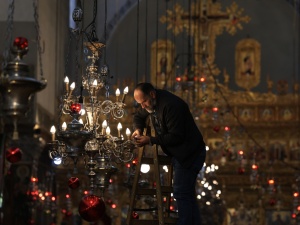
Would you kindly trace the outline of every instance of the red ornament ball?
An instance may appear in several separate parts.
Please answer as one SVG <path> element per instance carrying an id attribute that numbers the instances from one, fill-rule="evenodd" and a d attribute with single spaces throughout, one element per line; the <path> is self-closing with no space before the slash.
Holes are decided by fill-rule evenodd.
<path id="1" fill-rule="evenodd" d="M 26 38 L 22 37 L 19 37 L 15 38 L 13 45 L 19 49 L 20 50 L 22 50 L 28 48 L 28 40 Z"/>
<path id="2" fill-rule="evenodd" d="M 6 159 L 11 163 L 15 163 L 20 161 L 22 157 L 22 150 L 21 152 L 20 148 L 16 147 L 11 147 L 13 148 L 9 148 L 6 152 Z"/>
<path id="3" fill-rule="evenodd" d="M 74 113 L 79 113 L 81 109 L 81 104 L 79 103 L 75 103 L 71 104 L 71 111 Z"/>
<path id="4" fill-rule="evenodd" d="M 133 212 L 132 214 L 132 218 L 135 219 L 139 219 L 139 214 L 137 212 Z"/>
<path id="5" fill-rule="evenodd" d="M 94 222 L 99 220 L 105 213 L 105 204 L 103 200 L 99 197 L 94 195 L 89 195 L 84 197 L 83 197 L 79 204 L 79 206 L 78 210 L 81 217 L 85 220 L 89 222 Z"/>
<path id="6" fill-rule="evenodd" d="M 241 167 L 238 168 L 238 173 L 242 175 L 243 174 L 245 173 L 245 168 Z"/>
<path id="7" fill-rule="evenodd" d="M 68 186 L 72 189 L 75 189 L 79 187 L 80 186 L 80 182 L 79 178 L 75 177 L 71 177 L 68 182 Z"/>
<path id="8" fill-rule="evenodd" d="M 276 200 L 273 198 L 272 197 L 269 201 L 270 206 L 274 206 L 276 204 Z"/>
<path id="9" fill-rule="evenodd" d="M 213 126 L 213 130 L 217 133 L 219 132 L 220 128 L 219 126 L 215 126 L 214 128 Z"/>

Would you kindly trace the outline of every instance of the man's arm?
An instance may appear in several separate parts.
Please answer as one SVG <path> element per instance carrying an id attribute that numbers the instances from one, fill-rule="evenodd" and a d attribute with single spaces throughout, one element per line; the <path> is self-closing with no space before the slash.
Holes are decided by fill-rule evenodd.
<path id="1" fill-rule="evenodd" d="M 146 120 L 149 114 L 145 109 L 139 108 L 135 114 L 134 113 L 133 120 L 133 127 L 134 133 L 133 131 L 132 137 L 135 137 L 137 135 L 141 135 L 143 131 L 146 126 Z"/>

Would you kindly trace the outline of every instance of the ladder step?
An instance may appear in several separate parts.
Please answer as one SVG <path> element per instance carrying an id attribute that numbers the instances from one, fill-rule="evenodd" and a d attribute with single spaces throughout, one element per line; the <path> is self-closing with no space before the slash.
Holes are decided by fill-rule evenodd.
<path id="1" fill-rule="evenodd" d="M 177 221 L 176 215 L 172 216 L 168 209 L 170 208 L 171 202 L 171 194 L 173 191 L 172 182 L 173 170 L 172 161 L 171 157 L 164 155 L 158 155 L 158 146 L 155 146 L 155 151 L 152 150 L 153 155 L 148 157 L 144 156 L 145 145 L 143 148 L 139 148 L 137 162 L 138 160 L 137 168 L 137 172 L 135 174 L 132 186 L 129 207 L 127 214 L 126 225 L 175 225 Z M 149 188 L 149 184 L 142 182 L 139 171 L 142 163 L 146 164 L 153 165 L 153 170 L 154 180 L 157 186 Z M 156 198 L 155 205 L 146 207 L 136 207 L 137 200 L 136 196 L 139 195 L 152 196 Z M 162 186 L 161 177 L 161 173 L 162 171 L 160 166 L 164 165 L 169 165 L 169 170 L 166 178 L 165 185 L 167 186 Z M 145 219 L 134 219 L 132 215 L 133 215 L 133 211 L 141 211 L 143 216 L 144 215 L 149 217 L 142 217 Z M 157 216 L 153 217 L 153 212 L 155 212 Z"/>
<path id="2" fill-rule="evenodd" d="M 158 164 L 161 165 L 170 165 L 172 162 L 172 158 L 168 156 L 160 155 L 157 156 L 158 160 Z M 150 157 L 143 157 L 141 161 L 143 162 L 141 163 L 150 164 L 154 164 L 154 159 Z"/>
<path id="3" fill-rule="evenodd" d="M 133 219 L 135 220 L 132 220 L 130 225 L 159 225 L 159 221 L 158 219 L 150 220 L 140 219 L 142 220 L 138 219 Z M 164 218 L 164 224 L 176 224 L 177 220 L 176 218 Z"/>
<path id="4" fill-rule="evenodd" d="M 140 195 L 156 195 L 156 189 L 145 188 L 141 188 L 137 190 L 137 194 Z M 169 194 L 173 192 L 173 187 L 169 186 L 161 186 L 161 193 L 164 194 Z"/>

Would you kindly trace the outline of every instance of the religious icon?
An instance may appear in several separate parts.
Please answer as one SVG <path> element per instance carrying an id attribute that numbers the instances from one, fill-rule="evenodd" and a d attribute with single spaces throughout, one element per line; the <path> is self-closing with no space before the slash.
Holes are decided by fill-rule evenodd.
<path id="1" fill-rule="evenodd" d="M 252 55 L 246 55 L 243 59 L 243 66 L 242 75 L 254 75 L 253 64 L 253 60 L 251 56 Z"/>
<path id="2" fill-rule="evenodd" d="M 291 110 L 287 108 L 283 110 L 282 115 L 283 120 L 287 121 L 292 119 L 292 115 L 293 116 L 291 111 L 289 111 Z"/>
<path id="3" fill-rule="evenodd" d="M 236 72 L 235 76 L 237 85 L 248 90 L 258 85 L 260 81 L 260 66 L 261 48 L 259 42 L 253 39 L 247 38 L 243 39 L 237 43 L 236 48 L 235 58 L 236 66 Z"/>
<path id="4" fill-rule="evenodd" d="M 161 58 L 159 63 L 160 67 L 160 71 L 159 72 L 161 76 L 165 76 L 167 73 L 167 66 L 168 60 L 165 54 L 163 54 Z"/>
<path id="5" fill-rule="evenodd" d="M 245 121 L 249 121 L 252 117 L 252 113 L 250 109 L 245 109 L 243 110 L 242 111 L 240 117 L 241 119 Z"/>
<path id="6" fill-rule="evenodd" d="M 269 108 L 267 108 L 263 110 L 261 115 L 263 120 L 267 121 L 272 119 L 272 115 L 273 117 L 272 112 Z"/>
<path id="7" fill-rule="evenodd" d="M 172 71 L 172 59 L 174 59 L 174 46 L 172 42 L 168 40 L 159 40 L 154 42 L 153 41 L 151 48 L 151 82 L 156 85 L 157 88 L 165 88 L 169 86 L 171 82 L 170 77 L 170 75 Z"/>

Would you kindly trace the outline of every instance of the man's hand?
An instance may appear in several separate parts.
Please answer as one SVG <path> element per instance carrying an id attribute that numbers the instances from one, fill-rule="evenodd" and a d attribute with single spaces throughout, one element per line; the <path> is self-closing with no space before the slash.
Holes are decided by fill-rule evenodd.
<path id="1" fill-rule="evenodd" d="M 135 130 L 132 134 L 131 138 L 134 139 L 136 137 L 137 137 L 141 136 L 141 132 L 138 128 L 137 130 Z"/>
<path id="2" fill-rule="evenodd" d="M 150 137 L 148 136 L 137 136 L 134 138 L 137 146 L 140 147 L 141 147 L 150 143 Z"/>

